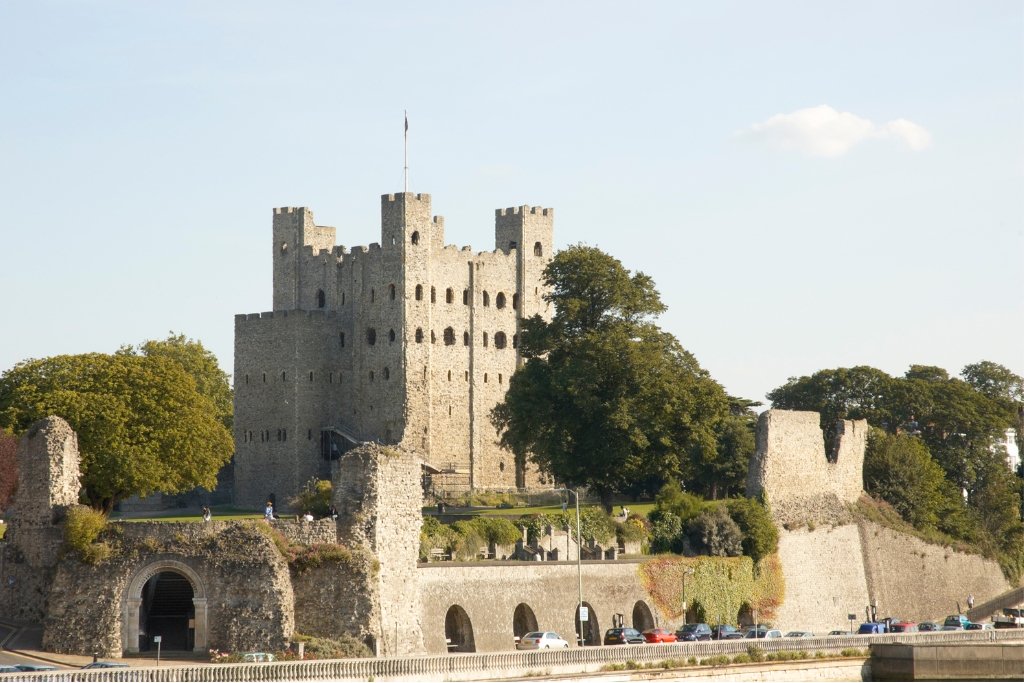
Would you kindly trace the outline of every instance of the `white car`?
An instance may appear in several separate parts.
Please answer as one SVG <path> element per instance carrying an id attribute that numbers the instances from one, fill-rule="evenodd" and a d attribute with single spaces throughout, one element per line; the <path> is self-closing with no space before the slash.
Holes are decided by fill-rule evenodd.
<path id="1" fill-rule="evenodd" d="M 804 631 L 788 631 L 784 637 L 789 638 L 808 638 L 813 637 L 814 634 L 812 632 Z"/>
<path id="2" fill-rule="evenodd" d="M 517 650 L 560 649 L 568 648 L 569 644 L 556 633 L 552 632 L 529 632 L 520 638 L 516 646 Z"/>
<path id="3" fill-rule="evenodd" d="M 750 639 L 780 638 L 784 636 L 781 631 L 777 629 L 771 629 L 767 630 L 763 629 L 751 629 L 746 633 L 745 638 Z"/>

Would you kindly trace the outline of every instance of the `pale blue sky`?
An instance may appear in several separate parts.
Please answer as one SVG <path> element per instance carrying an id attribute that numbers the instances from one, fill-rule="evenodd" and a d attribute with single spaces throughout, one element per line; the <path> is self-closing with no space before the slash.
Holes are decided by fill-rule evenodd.
<path id="1" fill-rule="evenodd" d="M 0 372 L 31 356 L 101 351 L 178 331 L 202 340 L 232 372 L 233 314 L 271 308 L 271 208 L 306 205 L 349 246 L 379 239 L 379 195 L 402 190 L 402 110 L 410 110 L 410 190 L 432 193 L 435 213 L 445 216 L 448 243 L 492 249 L 494 208 L 526 204 L 556 208 L 556 244 L 592 243 L 653 276 L 670 310 L 660 320 L 732 394 L 757 399 L 791 377 L 830 367 L 869 364 L 898 375 L 916 361 L 952 370 L 984 358 L 1024 371 L 1024 2 L 449 2 L 437 3 L 40 1 L 0 2 L 0 285 L 5 293 L 0 338 Z"/>

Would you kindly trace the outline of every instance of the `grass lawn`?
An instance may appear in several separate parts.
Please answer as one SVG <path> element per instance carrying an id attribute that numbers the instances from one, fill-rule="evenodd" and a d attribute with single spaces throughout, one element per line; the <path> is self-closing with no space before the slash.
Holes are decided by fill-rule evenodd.
<path id="1" fill-rule="evenodd" d="M 129 522 L 193 522 L 202 521 L 201 510 L 170 510 L 164 511 L 141 513 L 135 513 L 131 516 L 124 516 L 117 512 L 111 514 L 109 519 L 118 521 Z M 248 509 L 242 509 L 229 506 L 216 506 L 211 508 L 213 519 L 218 521 L 252 519 L 262 519 L 264 514 L 260 511 L 255 511 Z"/>
<path id="2" fill-rule="evenodd" d="M 483 509 L 477 508 L 467 509 L 459 508 L 451 509 L 452 514 L 457 514 L 516 517 L 535 514 L 555 514 L 561 511 L 560 505 L 520 507 L 502 509 L 496 508 L 487 508 Z M 625 505 L 631 512 L 646 517 L 655 507 L 654 502 L 626 502 L 613 506 L 613 514 L 618 514 L 621 505 Z M 436 513 L 436 507 L 432 506 L 423 508 L 424 513 Z M 597 507 L 592 504 L 585 503 L 582 507 Z M 573 512 L 575 506 L 570 506 L 566 511 Z"/>

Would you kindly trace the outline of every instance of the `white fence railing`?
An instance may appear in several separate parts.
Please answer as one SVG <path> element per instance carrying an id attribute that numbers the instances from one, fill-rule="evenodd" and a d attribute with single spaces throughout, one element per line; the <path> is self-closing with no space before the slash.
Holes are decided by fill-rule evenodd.
<path id="1" fill-rule="evenodd" d="M 573 648 L 562 650 L 461 654 L 396 658 L 297 661 L 237 664 L 199 664 L 123 669 L 91 670 L 62 670 L 46 672 L 0 675 L 0 679 L 65 682 L 76 681 L 113 681 L 146 683 L 208 681 L 233 683 L 243 681 L 295 681 L 337 679 L 376 680 L 401 678 L 434 680 L 509 675 L 518 671 L 520 675 L 540 671 L 594 671 L 603 664 L 631 661 L 639 663 L 659 662 L 667 659 L 685 660 L 695 656 L 698 660 L 719 655 L 732 656 L 747 652 L 748 645 L 756 645 L 766 652 L 805 651 L 812 657 L 817 653 L 837 654 L 846 649 L 866 650 L 871 643 L 938 643 L 1024 641 L 1024 631 L 1017 629 L 987 631 L 959 631 L 861 636 L 838 636 L 782 639 L 711 641 L 663 644 Z"/>

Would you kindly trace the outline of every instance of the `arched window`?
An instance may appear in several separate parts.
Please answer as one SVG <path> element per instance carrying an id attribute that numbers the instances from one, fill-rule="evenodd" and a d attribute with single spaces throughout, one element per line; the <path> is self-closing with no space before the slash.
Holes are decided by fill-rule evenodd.
<path id="1" fill-rule="evenodd" d="M 446 303 L 451 305 L 454 301 L 454 292 L 452 288 L 446 288 Z"/>
<path id="2" fill-rule="evenodd" d="M 375 375 L 373 370 L 370 370 L 369 373 L 369 381 L 372 382 L 374 381 Z"/>
<path id="3" fill-rule="evenodd" d="M 537 241 L 534 245 L 534 255 L 540 257 L 538 256 L 543 256 L 543 248 L 541 242 Z"/>
<path id="4" fill-rule="evenodd" d="M 468 332 L 469 331 L 465 331 L 463 336 L 463 340 L 464 346 L 469 346 L 470 344 L 470 336 Z"/>
<path id="5" fill-rule="evenodd" d="M 487 383 L 488 381 L 488 373 L 485 372 L 484 375 L 483 379 L 484 383 Z"/>
<path id="6" fill-rule="evenodd" d="M 431 303 L 436 303 L 436 289 L 433 285 L 431 288 Z"/>
<path id="7" fill-rule="evenodd" d="M 370 297 L 371 303 L 375 302 L 375 289 L 373 288 L 371 288 L 371 295 Z"/>
<path id="8" fill-rule="evenodd" d="M 432 344 L 436 343 L 436 335 L 434 331 L 432 329 L 431 332 L 431 342 Z"/>
<path id="9" fill-rule="evenodd" d="M 390 372 L 388 367 L 384 367 L 384 379 L 387 380 L 390 378 Z"/>
<path id="10" fill-rule="evenodd" d="M 389 296 L 390 300 L 395 300 L 396 298 L 396 288 L 394 284 L 390 284 L 389 287 Z"/>
<path id="11" fill-rule="evenodd" d="M 344 348 L 345 344 L 345 335 L 344 331 L 339 333 L 339 337 L 340 347 Z"/>
<path id="12" fill-rule="evenodd" d="M 506 298 L 504 292 L 499 292 L 496 297 L 495 304 L 496 308 L 501 309 L 505 308 L 506 302 Z"/>
<path id="13" fill-rule="evenodd" d="M 418 245 L 420 240 L 420 235 L 418 231 L 414 231 L 411 236 L 411 243 L 414 245 Z"/>
<path id="14" fill-rule="evenodd" d="M 518 348 L 518 334 L 514 334 L 512 344 L 513 348 Z"/>
<path id="15" fill-rule="evenodd" d="M 389 343 L 394 343 L 396 339 L 396 334 L 394 330 L 395 329 L 390 329 L 389 332 Z"/>
<path id="16" fill-rule="evenodd" d="M 451 370 L 448 370 L 447 375 L 448 381 L 450 382 L 452 378 L 452 374 Z"/>
<path id="17" fill-rule="evenodd" d="M 423 294 L 423 289 L 422 285 L 416 285 L 415 292 L 415 298 L 417 301 L 422 300 Z"/>
<path id="18" fill-rule="evenodd" d="M 495 333 L 494 338 L 494 346 L 499 349 L 503 349 L 506 348 L 507 342 L 505 333 L 500 331 Z"/>
<path id="19" fill-rule="evenodd" d="M 444 343 L 446 346 L 455 345 L 455 335 L 454 331 L 452 327 L 445 328 L 443 337 L 444 339 Z"/>
<path id="20" fill-rule="evenodd" d="M 517 249 L 517 242 L 515 241 L 510 241 L 509 244 L 509 251 Z"/>
<path id="21" fill-rule="evenodd" d="M 319 289 L 317 293 L 317 304 L 318 308 L 324 308 L 326 303 L 324 290 Z"/>
<path id="22" fill-rule="evenodd" d="M 422 343 L 423 341 L 423 332 L 421 328 L 417 328 L 415 332 L 415 342 L 418 343 Z"/>
<path id="23" fill-rule="evenodd" d="M 487 291 L 484 291 L 482 295 L 483 305 L 484 307 L 488 307 L 490 303 L 490 299 L 489 295 Z"/>
<path id="24" fill-rule="evenodd" d="M 500 372 L 498 375 L 498 383 L 501 384 L 503 383 L 503 376 Z"/>
<path id="25" fill-rule="evenodd" d="M 483 341 L 483 346 L 486 347 L 488 346 L 488 333 L 484 332 L 482 337 Z"/>
<path id="26" fill-rule="evenodd" d="M 514 293 L 512 299 L 512 305 L 513 309 L 518 310 L 519 310 L 519 295 L 518 293 Z"/>
<path id="27" fill-rule="evenodd" d="M 346 296 L 345 292 L 342 292 L 342 299 L 341 301 L 342 305 L 345 305 L 346 301 Z"/>
<path id="28" fill-rule="evenodd" d="M 469 294 L 468 289 L 464 289 L 463 292 L 463 304 L 465 305 L 469 305 Z"/>
<path id="29" fill-rule="evenodd" d="M 314 378 L 314 374 L 313 371 L 310 371 L 308 377 L 309 381 L 312 382 Z"/>
<path id="30" fill-rule="evenodd" d="M 372 346 L 375 345 L 376 339 L 376 332 L 375 328 L 368 328 L 366 334 L 367 343 Z"/>
<path id="31" fill-rule="evenodd" d="M 282 372 L 281 375 L 281 377 L 282 381 L 286 381 L 286 372 Z"/>

